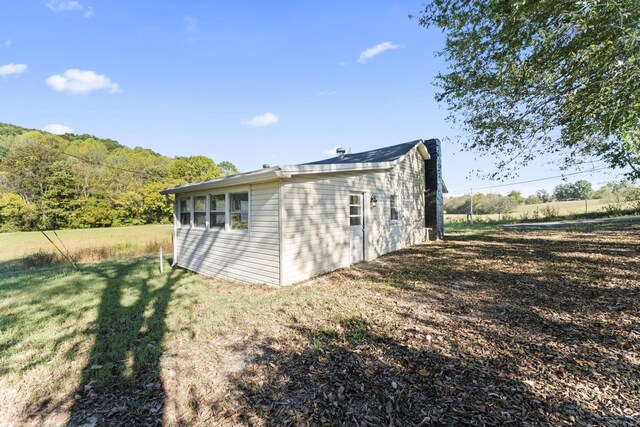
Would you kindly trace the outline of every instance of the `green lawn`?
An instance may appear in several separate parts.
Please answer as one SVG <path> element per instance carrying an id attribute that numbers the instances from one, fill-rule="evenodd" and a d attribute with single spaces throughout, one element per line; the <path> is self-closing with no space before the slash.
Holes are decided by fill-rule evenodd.
<path id="1" fill-rule="evenodd" d="M 0 425 L 252 425 L 386 425 L 465 424 L 596 425 L 632 425 L 640 416 L 640 330 L 640 278 L 640 223 L 627 223 L 557 230 L 497 231 L 453 236 L 444 241 L 414 246 L 360 265 L 322 276 L 304 284 L 281 289 L 209 279 L 165 264 L 165 274 L 158 273 L 157 257 L 142 257 L 84 265 L 79 273 L 63 267 L 0 277 Z"/>

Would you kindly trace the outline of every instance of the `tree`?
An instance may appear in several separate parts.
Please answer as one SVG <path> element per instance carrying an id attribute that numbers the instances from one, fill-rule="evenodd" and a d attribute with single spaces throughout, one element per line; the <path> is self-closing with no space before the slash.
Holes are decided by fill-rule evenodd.
<path id="1" fill-rule="evenodd" d="M 579 199 L 583 200 L 593 197 L 594 193 L 591 183 L 585 180 L 581 180 L 574 183 L 558 184 L 554 189 L 554 195 L 557 200 L 562 200 Z"/>
<path id="2" fill-rule="evenodd" d="M 3 186 L 20 195 L 27 203 L 36 200 L 44 195 L 47 189 L 47 179 L 53 172 L 52 166 L 56 161 L 62 160 L 63 154 L 37 139 L 26 138 L 9 153 L 0 164 L 0 176 Z"/>
<path id="3" fill-rule="evenodd" d="M 220 170 L 220 175 L 223 176 L 227 176 L 237 174 L 239 173 L 239 171 L 234 164 L 228 161 L 223 161 L 217 164 Z"/>
<path id="4" fill-rule="evenodd" d="M 35 225 L 37 218 L 35 207 L 31 204 L 27 204 L 20 195 L 13 193 L 5 193 L 0 196 L 0 232 L 5 232 L 27 230 Z"/>
<path id="5" fill-rule="evenodd" d="M 41 215 L 40 223 L 43 228 L 52 229 L 64 227 L 68 226 L 72 222 L 70 213 L 74 212 L 78 206 L 78 195 L 76 190 L 79 186 L 77 182 L 78 178 L 73 174 L 73 163 L 70 159 L 54 162 L 51 166 L 52 173 L 46 178 L 47 184 L 47 189 L 42 200 L 39 204 L 39 208 Z"/>
<path id="6" fill-rule="evenodd" d="M 425 6 L 419 18 L 419 24 L 426 27 L 435 26 L 446 32 L 446 43 L 441 55 L 448 61 L 449 72 L 439 74 L 435 81 L 441 90 L 436 97 L 437 101 L 448 103 L 451 121 L 460 122 L 470 137 L 464 146 L 481 154 L 495 156 L 498 160 L 493 177 L 509 176 L 519 165 L 525 165 L 538 156 L 563 154 L 563 166 L 575 165 L 585 156 L 598 156 L 614 168 L 631 167 L 630 177 L 640 177 L 640 25 L 640 8 L 637 0 L 534 1 L 520 0 L 507 1 L 491 0 L 434 0 Z"/>
<path id="7" fill-rule="evenodd" d="M 567 183 L 565 184 L 561 184 L 557 185 L 554 189 L 553 194 L 556 200 L 563 201 L 575 198 L 573 193 L 573 189 L 571 184 Z"/>
<path id="8" fill-rule="evenodd" d="M 575 198 L 579 199 L 584 200 L 592 198 L 595 193 L 590 182 L 585 180 L 579 180 L 573 184 L 573 190 Z"/>
<path id="9" fill-rule="evenodd" d="M 540 203 L 547 203 L 552 202 L 553 198 L 546 189 L 542 189 L 541 190 L 537 190 L 535 193 L 536 197 L 542 202 Z"/>
<path id="10" fill-rule="evenodd" d="M 511 212 L 518 206 L 518 202 L 511 197 L 505 196 L 498 194 L 491 194 L 475 193 L 473 196 L 473 209 L 475 214 L 503 214 Z M 444 207 L 447 214 L 466 214 L 470 212 L 470 196 L 461 196 L 459 197 L 449 197 L 444 199 Z"/>
<path id="11" fill-rule="evenodd" d="M 172 204 L 159 193 L 162 189 L 188 181 L 204 180 L 238 172 L 231 162 L 223 162 L 219 165 L 203 155 L 173 159 L 141 147 L 129 148 L 112 140 L 98 138 L 87 134 L 81 135 L 66 134 L 62 136 L 0 123 L 0 231 L 20 230 L 97 227 L 171 222 Z"/>
<path id="12" fill-rule="evenodd" d="M 525 198 L 524 203 L 528 205 L 533 204 L 538 204 L 542 203 L 542 200 L 536 195 L 530 195 Z"/>
<path id="13" fill-rule="evenodd" d="M 484 195 L 479 192 L 478 197 L 474 196 L 474 212 L 478 214 L 503 214 L 511 212 L 516 208 L 518 204 L 514 199 L 497 194 L 492 193 Z"/>
<path id="14" fill-rule="evenodd" d="M 640 187 L 629 181 L 623 181 L 619 182 L 614 182 L 608 183 L 600 188 L 595 192 L 594 197 L 607 202 L 613 202 L 618 203 L 628 201 L 635 201 L 640 200 Z"/>
<path id="15" fill-rule="evenodd" d="M 524 200 L 521 192 L 514 190 L 513 190 L 506 196 L 508 197 L 516 202 L 517 205 L 524 203 Z"/>
<path id="16" fill-rule="evenodd" d="M 0 162 L 2 162 L 3 158 L 7 156 L 8 155 L 10 151 L 9 148 L 5 147 L 1 145 L 0 146 Z"/>
<path id="17" fill-rule="evenodd" d="M 170 178 L 178 180 L 182 182 L 196 182 L 219 177 L 220 175 L 220 170 L 213 160 L 204 156 L 192 156 L 190 157 L 176 157 L 169 167 L 168 172 Z"/>
<path id="18" fill-rule="evenodd" d="M 169 223 L 171 219 L 173 211 L 172 203 L 163 195 L 159 192 L 169 185 L 159 182 L 153 182 L 139 189 L 143 199 L 143 206 L 141 215 L 144 223 Z"/>

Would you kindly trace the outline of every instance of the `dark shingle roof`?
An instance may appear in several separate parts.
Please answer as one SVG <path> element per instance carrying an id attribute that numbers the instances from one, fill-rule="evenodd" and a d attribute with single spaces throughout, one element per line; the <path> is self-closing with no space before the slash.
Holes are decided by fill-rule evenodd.
<path id="1" fill-rule="evenodd" d="M 324 160 L 303 164 L 307 165 L 346 164 L 351 163 L 367 163 L 388 162 L 395 161 L 409 152 L 420 140 L 418 140 L 392 146 L 381 148 L 359 153 L 350 153 L 345 155 L 342 159 L 335 157 Z"/>

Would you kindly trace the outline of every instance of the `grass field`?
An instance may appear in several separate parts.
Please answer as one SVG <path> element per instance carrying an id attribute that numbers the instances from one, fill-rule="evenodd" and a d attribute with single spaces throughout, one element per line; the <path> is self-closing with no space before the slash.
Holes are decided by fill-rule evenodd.
<path id="1" fill-rule="evenodd" d="M 543 220 L 550 212 L 557 216 L 566 216 L 591 212 L 599 212 L 612 203 L 599 199 L 589 199 L 586 203 L 582 200 L 566 201 L 557 201 L 546 203 L 526 205 L 520 205 L 512 212 L 508 214 L 501 214 L 473 215 L 479 221 L 498 221 L 505 218 L 517 219 L 535 218 L 536 216 Z M 462 214 L 445 214 L 445 222 L 450 223 L 466 221 L 468 215 Z M 631 207 L 631 203 L 623 203 L 622 207 Z"/>
<path id="2" fill-rule="evenodd" d="M 76 261 L 88 261 L 129 256 L 142 255 L 149 252 L 154 253 L 158 250 L 158 246 L 162 243 L 165 249 L 170 249 L 172 225 L 145 225 L 141 226 L 87 229 L 57 230 L 60 241 L 51 230 L 45 233 L 62 249 L 62 243 L 73 256 Z M 21 267 L 14 261 L 23 260 L 33 254 L 57 254 L 56 250 L 41 232 L 17 232 L 15 233 L 0 233 L 0 271 Z"/>
<path id="3" fill-rule="evenodd" d="M 445 241 L 411 247 L 371 262 L 316 278 L 305 284 L 279 289 L 213 280 L 166 266 L 165 274 L 159 275 L 154 257 L 88 264 L 79 273 L 63 268 L 0 278 L 0 425 L 331 425 L 528 424 L 633 425 L 640 417 L 640 223 L 629 223 L 576 229 L 474 233 L 450 237 Z"/>

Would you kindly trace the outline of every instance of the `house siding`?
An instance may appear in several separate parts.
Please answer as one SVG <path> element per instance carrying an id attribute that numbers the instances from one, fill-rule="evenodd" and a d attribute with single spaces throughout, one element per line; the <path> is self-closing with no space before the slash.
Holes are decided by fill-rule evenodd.
<path id="1" fill-rule="evenodd" d="M 248 234 L 237 231 L 210 230 L 185 226 L 175 228 L 175 252 L 178 266 L 209 276 L 252 283 L 266 283 L 276 285 L 280 284 L 279 205 L 279 181 L 241 187 L 230 187 L 217 189 L 213 192 L 231 192 L 249 189 L 250 195 L 250 229 Z M 205 191 L 196 193 L 186 193 L 179 196 L 203 195 L 209 193 Z"/>
<path id="2" fill-rule="evenodd" d="M 402 161 L 389 171 L 375 171 L 299 176 L 283 181 L 282 212 L 282 284 L 295 283 L 316 275 L 350 265 L 350 238 L 348 197 L 350 193 L 364 193 L 365 231 L 365 259 L 371 260 L 383 254 L 423 241 L 426 236 L 424 225 L 424 159 L 414 147 Z M 392 224 L 390 220 L 390 196 L 396 193 L 398 200 L 399 220 Z M 370 202 L 371 194 L 376 194 L 378 201 L 375 207 Z"/>

